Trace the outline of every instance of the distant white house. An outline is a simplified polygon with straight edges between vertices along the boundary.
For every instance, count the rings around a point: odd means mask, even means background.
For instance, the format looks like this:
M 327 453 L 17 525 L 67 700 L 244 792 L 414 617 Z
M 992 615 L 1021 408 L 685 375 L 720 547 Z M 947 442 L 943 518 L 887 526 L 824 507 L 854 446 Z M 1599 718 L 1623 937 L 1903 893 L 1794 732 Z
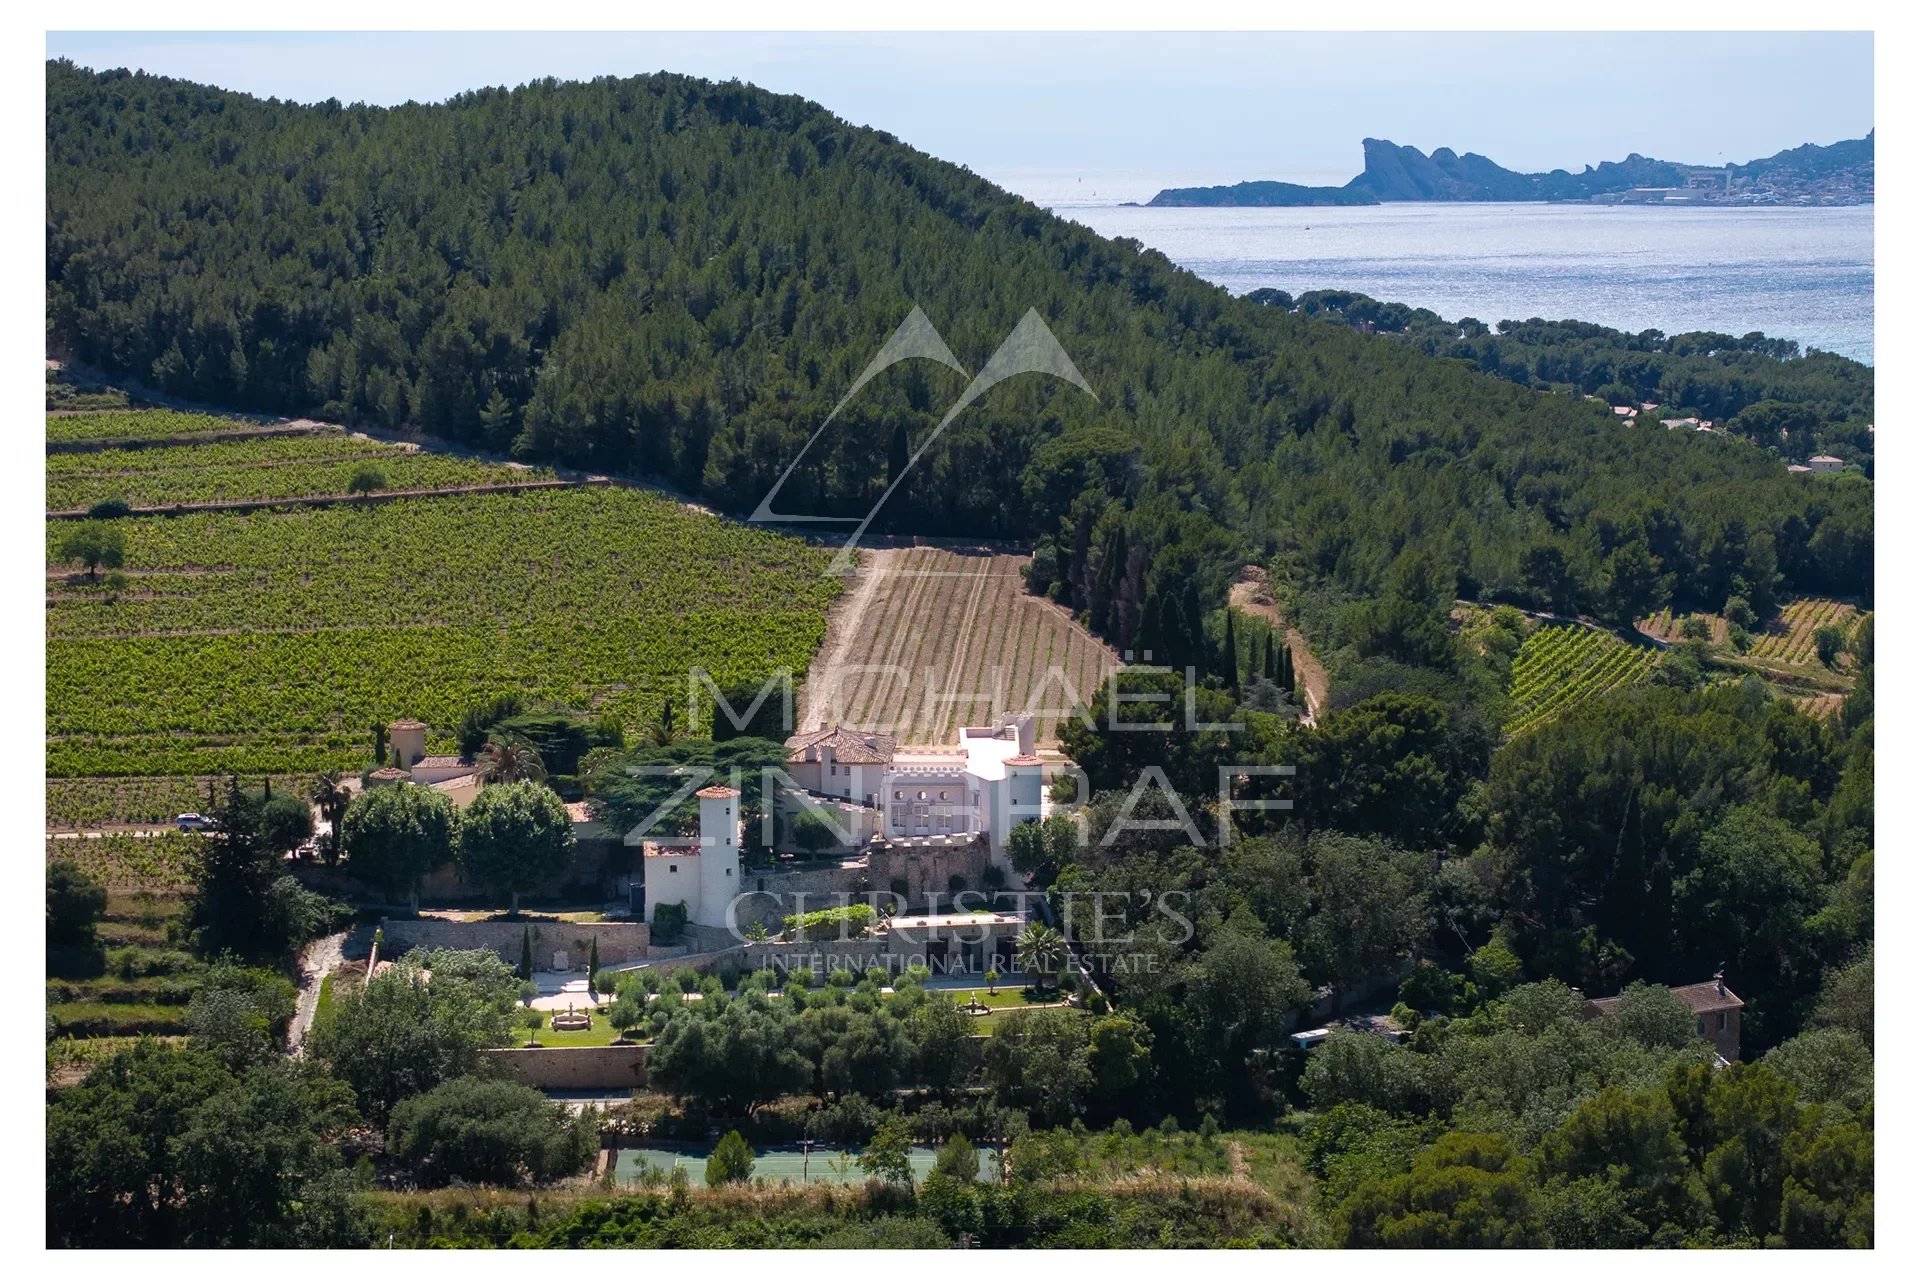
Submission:
M 1829 455 L 1818 455 L 1809 459 L 1807 464 L 1810 470 L 1817 473 L 1832 473 L 1842 471 L 1846 465 L 1843 459 Z

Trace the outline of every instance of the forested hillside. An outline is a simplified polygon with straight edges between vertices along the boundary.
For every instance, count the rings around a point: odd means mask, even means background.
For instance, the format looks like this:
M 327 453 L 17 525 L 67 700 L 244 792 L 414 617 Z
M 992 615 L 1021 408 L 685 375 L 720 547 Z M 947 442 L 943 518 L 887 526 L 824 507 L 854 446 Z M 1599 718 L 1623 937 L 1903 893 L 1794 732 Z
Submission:
M 1873 472 L 1874 368 L 1832 352 L 1800 348 L 1799 343 L 1754 332 L 1739 336 L 1705 331 L 1667 335 L 1656 329 L 1631 333 L 1577 320 L 1501 319 L 1492 327 L 1477 318 L 1446 319 L 1431 310 L 1377 300 L 1347 289 L 1311 291 L 1295 298 L 1280 290 L 1264 289 L 1248 294 L 1249 300 L 1401 337 L 1428 354 L 1467 361 L 1483 371 L 1535 389 L 1592 394 L 1614 406 L 1658 405 L 1650 419 L 1695 415 L 1716 421 L 1724 430 L 1794 462 L 1824 451 Z
M 546 460 L 654 475 L 727 510 L 750 511 L 913 305 L 921 305 L 965 365 L 977 369 L 1029 307 L 1043 316 L 1099 397 L 1034 376 L 1004 384 L 962 415 L 891 500 L 882 527 L 1031 539 L 1039 546 L 1034 584 L 1070 602 L 1116 643 L 1194 659 L 1237 567 L 1254 560 L 1343 597 L 1385 593 L 1405 556 L 1440 565 L 1444 595 L 1504 597 L 1637 615 L 1670 603 L 1716 607 L 1739 591 L 1761 608 L 1780 592 L 1864 597 L 1871 580 L 1871 491 L 1796 485 L 1762 454 L 1676 433 L 1620 432 L 1600 405 L 1526 390 L 1401 345 L 1232 298 L 1135 243 L 1104 240 L 872 129 L 857 128 L 798 98 L 666 75 L 464 93 L 444 104 L 390 109 L 281 103 L 145 75 L 88 72 L 62 61 L 48 63 L 48 346 L 211 403 L 418 429 Z M 928 430 L 966 383 L 955 371 L 914 360 L 866 387 L 781 493 L 781 509 L 860 514 L 879 494 L 908 437 Z

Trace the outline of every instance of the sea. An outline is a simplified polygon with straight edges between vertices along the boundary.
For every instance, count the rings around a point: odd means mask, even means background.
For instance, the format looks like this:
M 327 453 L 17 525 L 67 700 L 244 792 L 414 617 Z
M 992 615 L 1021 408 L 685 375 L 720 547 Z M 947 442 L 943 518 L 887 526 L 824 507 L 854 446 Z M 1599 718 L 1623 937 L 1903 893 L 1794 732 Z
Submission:
M 1764 333 L 1871 363 L 1874 357 L 1874 210 L 1872 206 L 1830 208 L 1618 206 L 1563 204 L 1396 203 L 1352 208 L 1148 208 L 1082 195 L 1072 186 L 1051 183 L 1052 190 L 1029 198 L 1105 236 L 1133 238 L 1238 295 L 1263 286 L 1289 291 L 1347 289 L 1433 311 L 1448 319 L 1578 319 L 1629 331 Z

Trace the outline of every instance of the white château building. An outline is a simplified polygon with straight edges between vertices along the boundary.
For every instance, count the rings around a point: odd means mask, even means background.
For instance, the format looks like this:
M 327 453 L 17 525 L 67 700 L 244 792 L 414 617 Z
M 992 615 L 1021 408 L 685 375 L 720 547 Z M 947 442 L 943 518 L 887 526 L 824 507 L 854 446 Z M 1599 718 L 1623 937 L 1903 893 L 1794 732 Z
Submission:
M 839 801 L 824 815 L 841 826 L 856 844 L 875 838 L 894 841 L 974 835 L 986 838 L 993 861 L 1005 865 L 1005 837 L 1020 822 L 1044 817 L 1043 762 L 1035 752 L 1035 727 L 1031 715 L 1009 713 L 993 726 L 964 727 L 959 732 L 956 752 L 902 751 L 885 735 L 835 727 L 799 734 L 787 741 L 787 773 L 813 800 Z M 784 807 L 789 814 L 800 809 L 800 797 Z

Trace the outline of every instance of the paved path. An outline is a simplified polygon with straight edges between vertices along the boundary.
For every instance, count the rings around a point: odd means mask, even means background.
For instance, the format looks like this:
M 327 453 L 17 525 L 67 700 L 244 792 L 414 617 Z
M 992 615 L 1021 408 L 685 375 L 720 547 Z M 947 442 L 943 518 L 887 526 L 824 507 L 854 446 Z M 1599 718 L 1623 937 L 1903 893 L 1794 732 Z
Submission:
M 304 1040 L 316 1013 L 320 993 L 325 977 L 340 965 L 348 932 L 342 932 L 316 940 L 305 949 L 300 958 L 301 979 L 295 1014 L 288 1031 L 288 1051 L 295 1057 L 304 1056 Z

